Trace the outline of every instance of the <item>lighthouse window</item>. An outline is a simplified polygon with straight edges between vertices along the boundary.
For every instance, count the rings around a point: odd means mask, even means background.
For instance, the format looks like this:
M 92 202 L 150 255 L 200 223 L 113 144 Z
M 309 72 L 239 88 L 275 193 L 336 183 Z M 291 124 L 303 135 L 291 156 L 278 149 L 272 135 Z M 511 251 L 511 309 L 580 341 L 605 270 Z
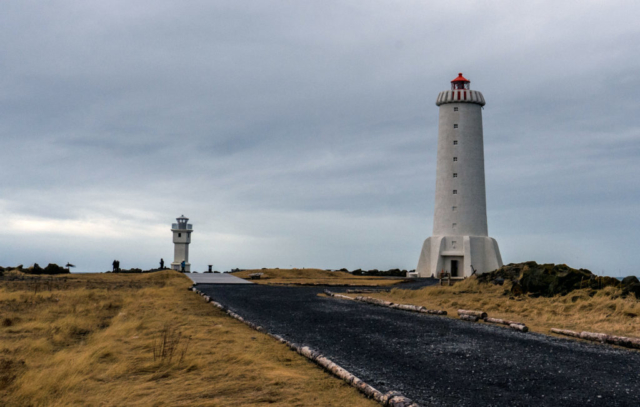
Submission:
M 454 140 L 453 143 L 453 145 L 458 145 L 458 141 L 456 140 Z
M 452 211 L 456 211 L 457 210 L 457 206 L 452 206 Z
M 452 226 L 453 229 L 455 229 L 457 225 L 457 223 L 453 223 Z
M 181 233 L 180 234 L 179 232 L 178 237 L 181 237 Z
M 453 194 L 457 194 L 457 190 L 453 190 Z
M 458 128 L 458 124 L 454 124 L 454 128 Z
M 453 178 L 457 178 L 458 174 L 457 173 L 453 173 Z
M 458 107 L 454 107 L 454 111 L 458 111 Z
M 458 158 L 457 157 L 453 157 L 453 161 L 456 162 L 458 161 Z

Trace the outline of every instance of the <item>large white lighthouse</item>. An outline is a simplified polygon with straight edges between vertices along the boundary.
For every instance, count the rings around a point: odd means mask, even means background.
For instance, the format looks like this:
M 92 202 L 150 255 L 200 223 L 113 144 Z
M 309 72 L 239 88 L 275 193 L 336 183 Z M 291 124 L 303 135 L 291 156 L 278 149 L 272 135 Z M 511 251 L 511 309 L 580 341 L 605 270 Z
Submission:
M 190 272 L 189 253 L 189 245 L 191 242 L 192 224 L 187 223 L 189 219 L 183 215 L 176 219 L 178 223 L 173 223 L 172 226 L 174 249 L 174 260 L 171 264 L 171 269 L 181 271 L 181 264 L 184 260 L 185 264 L 185 272 Z
M 442 271 L 451 273 L 452 277 L 463 278 L 472 275 L 474 270 L 480 273 L 491 271 L 503 266 L 497 242 L 488 236 L 484 166 L 482 107 L 486 104 L 483 95 L 478 91 L 470 90 L 470 82 L 461 74 L 451 82 L 451 89 L 439 93 L 436 103 L 439 108 L 439 120 L 437 158 L 435 204 L 433 235 L 425 240 L 416 271 L 420 277 L 438 276 Z

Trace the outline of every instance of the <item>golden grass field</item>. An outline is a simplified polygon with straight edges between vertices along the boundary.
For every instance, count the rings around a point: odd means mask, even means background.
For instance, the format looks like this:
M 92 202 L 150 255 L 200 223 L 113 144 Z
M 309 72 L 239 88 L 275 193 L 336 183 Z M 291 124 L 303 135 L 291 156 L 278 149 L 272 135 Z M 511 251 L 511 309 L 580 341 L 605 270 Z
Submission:
M 376 404 L 285 346 L 231 318 L 186 288 L 192 283 L 178 272 L 166 271 L 143 275 L 119 274 L 67 275 L 33 281 L 0 281 L 0 398 L 2 406 L 255 406 L 262 405 L 297 406 L 372 406 Z
M 350 285 L 373 286 L 388 286 L 400 283 L 404 278 L 364 276 L 355 276 L 347 272 L 335 271 L 328 271 L 320 269 L 297 269 L 266 269 L 246 270 L 232 273 L 233 275 L 241 278 L 248 279 L 250 274 L 257 273 L 264 273 L 260 279 L 250 281 L 260 284 L 275 285 Z
M 534 298 L 528 296 L 512 297 L 503 293 L 511 288 L 511 282 L 505 282 L 504 286 L 478 283 L 474 276 L 450 286 L 432 286 L 417 290 L 404 290 L 400 288 L 393 288 L 390 292 L 365 295 L 394 302 L 424 306 L 430 309 L 442 309 L 447 311 L 449 317 L 457 318 L 457 309 L 484 310 L 491 317 L 507 319 L 525 323 L 530 330 L 548 334 L 551 327 L 583 331 L 599 332 L 636 337 L 640 337 L 640 302 L 633 294 L 624 299 L 620 297 L 621 290 L 613 287 L 607 287 L 590 296 L 593 291 L 586 289 L 574 291 L 565 296 L 557 296 L 549 298 L 540 297 Z

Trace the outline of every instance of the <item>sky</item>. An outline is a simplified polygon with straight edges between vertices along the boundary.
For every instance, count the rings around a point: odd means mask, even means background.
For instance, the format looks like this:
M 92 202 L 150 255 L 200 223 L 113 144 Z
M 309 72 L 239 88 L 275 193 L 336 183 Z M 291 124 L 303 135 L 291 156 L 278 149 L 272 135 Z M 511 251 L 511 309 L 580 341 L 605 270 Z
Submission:
M 0 4 L 0 217 L 0 266 L 71 262 L 84 272 L 106 271 L 117 258 L 123 268 L 154 268 L 161 257 L 168 263 L 173 260 L 171 225 L 183 213 L 194 227 L 189 257 L 194 270 L 275 267 L 415 269 L 423 240 L 431 235 L 433 220 L 438 110 L 434 100 L 461 71 L 487 99 L 483 112 L 489 234 L 498 241 L 504 262 L 562 263 L 612 276 L 640 275 L 640 29 L 638 1 L 485 1 L 430 2 L 422 1 L 174 1 L 156 0 L 92 2 L 15 0 Z

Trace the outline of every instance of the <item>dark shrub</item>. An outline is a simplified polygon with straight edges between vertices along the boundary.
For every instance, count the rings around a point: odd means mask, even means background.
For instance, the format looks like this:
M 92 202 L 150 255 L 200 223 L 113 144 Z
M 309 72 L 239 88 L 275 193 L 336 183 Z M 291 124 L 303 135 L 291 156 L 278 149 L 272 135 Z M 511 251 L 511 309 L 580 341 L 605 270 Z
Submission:
M 49 263 L 45 268 L 43 274 L 52 275 L 61 274 L 65 274 L 69 273 L 69 270 L 56 264 Z
M 23 271 L 26 273 L 31 274 L 37 274 L 35 275 L 43 274 L 43 270 L 44 271 L 37 263 L 34 263 L 34 265 Z

